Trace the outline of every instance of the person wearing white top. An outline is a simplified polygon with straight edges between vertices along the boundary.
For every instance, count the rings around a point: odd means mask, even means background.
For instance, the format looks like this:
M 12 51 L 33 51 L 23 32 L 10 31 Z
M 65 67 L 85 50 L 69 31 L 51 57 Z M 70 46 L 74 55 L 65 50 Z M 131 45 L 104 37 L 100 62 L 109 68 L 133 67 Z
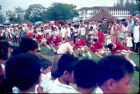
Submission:
M 68 84 L 73 83 L 74 83 L 74 79 L 73 74 L 74 67 L 78 60 L 79 59 L 69 54 L 65 54 L 63 55 L 62 55 L 57 64 L 58 78 L 51 84 L 49 89 L 48 89 L 47 93 L 75 93 L 75 89 L 71 86 Z
M 136 51 L 139 55 L 140 53 L 140 29 L 139 22 L 137 21 L 135 21 L 135 24 L 133 34 L 134 42 L 136 45 Z
M 61 44 L 57 51 L 57 54 L 60 55 L 64 54 L 69 53 L 74 56 L 77 57 L 76 53 L 73 51 L 73 44 L 74 46 L 73 40 L 68 40 L 70 41 L 62 44 Z

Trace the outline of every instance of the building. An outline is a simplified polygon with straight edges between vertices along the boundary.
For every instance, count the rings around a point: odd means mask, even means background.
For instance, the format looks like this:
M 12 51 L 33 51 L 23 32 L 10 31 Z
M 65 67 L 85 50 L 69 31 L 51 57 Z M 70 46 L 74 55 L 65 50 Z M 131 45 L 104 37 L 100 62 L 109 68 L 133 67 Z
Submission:
M 79 20 L 85 20 L 89 19 L 95 15 L 96 14 L 103 10 L 104 10 L 113 16 L 119 19 L 128 17 L 129 15 L 130 17 L 130 8 L 128 7 L 103 7 L 99 6 L 101 7 L 84 7 L 80 9 L 79 10 Z

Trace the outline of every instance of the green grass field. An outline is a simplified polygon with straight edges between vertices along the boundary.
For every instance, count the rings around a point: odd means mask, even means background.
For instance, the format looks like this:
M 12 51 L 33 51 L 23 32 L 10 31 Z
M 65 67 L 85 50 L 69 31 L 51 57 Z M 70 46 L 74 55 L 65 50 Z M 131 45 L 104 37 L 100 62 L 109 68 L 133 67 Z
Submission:
M 139 72 L 135 71 L 134 75 L 131 82 L 131 91 L 130 89 L 129 93 L 133 94 L 138 92 L 139 90 Z M 43 56 L 43 57 L 48 59 L 52 61 L 55 55 L 53 51 L 51 51 L 46 47 L 43 46 L 41 47 L 42 51 L 40 52 L 38 52 L 38 54 Z M 139 63 L 139 56 L 137 55 L 132 54 L 131 56 L 130 54 L 130 58 L 134 60 L 135 63 L 139 66 L 140 66 Z M 92 53 L 92 57 L 93 57 L 95 61 L 98 61 L 99 59 L 96 55 Z M 76 51 L 75 51 L 76 53 L 78 52 Z M 75 87 L 74 84 L 73 86 Z

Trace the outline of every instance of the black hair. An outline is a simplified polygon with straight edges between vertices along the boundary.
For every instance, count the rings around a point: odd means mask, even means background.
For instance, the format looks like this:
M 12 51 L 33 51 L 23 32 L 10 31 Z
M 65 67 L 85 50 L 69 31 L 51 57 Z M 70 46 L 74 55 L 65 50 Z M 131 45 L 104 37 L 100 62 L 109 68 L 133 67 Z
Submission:
M 102 18 L 102 20 L 106 19 L 107 18 Z
M 132 16 L 136 16 L 136 14 L 132 14 Z
M 98 84 L 99 86 L 103 85 L 104 82 L 110 79 L 115 79 L 113 80 L 118 81 L 124 77 L 127 73 L 129 74 L 133 74 L 134 72 L 133 65 L 127 60 L 123 57 L 121 56 L 110 55 L 110 56 L 105 57 L 98 62 L 98 75 L 99 73 L 98 78 Z
M 5 38 L 1 36 L 0 37 L 0 41 L 4 40 Z
M 90 28 L 91 29 L 93 29 L 92 25 Z
M 112 50 L 113 44 L 114 43 L 111 43 L 106 46 L 111 50 Z
M 84 59 L 79 61 L 78 61 L 76 65 L 75 66 L 74 71 L 74 75 L 75 81 L 78 87 L 85 88 L 89 89 L 88 88 L 96 87 L 97 81 L 97 63 L 94 61 L 92 60 Z
M 30 51 L 29 50 L 33 51 L 38 48 L 38 45 L 36 41 L 30 38 L 23 38 L 25 39 L 21 40 L 19 48 L 21 52 L 22 53 Z
M 12 47 L 9 43 L 5 41 L 6 42 L 0 42 L 0 59 L 7 60 L 8 58 L 8 48 L 11 47 L 12 49 Z
M 78 59 L 78 58 L 75 57 L 69 54 L 63 54 L 59 60 L 58 63 L 57 67 L 58 71 L 58 76 L 59 78 L 62 74 L 63 76 L 64 71 L 68 71 L 69 73 L 73 73 L 72 72 L 74 69 L 74 67 Z
M 32 54 L 28 53 L 24 53 L 20 54 L 13 56 L 6 62 L 5 73 L 6 78 L 5 78 L 8 82 L 10 84 L 13 86 L 19 87 L 18 88 L 22 91 L 27 90 L 32 87 L 35 83 L 37 83 L 38 80 L 40 75 L 40 71 L 39 58 L 36 56 Z
M 42 57 L 39 61 L 41 62 L 39 62 L 40 66 L 43 70 L 49 68 L 47 67 L 52 66 L 52 62 L 50 60 L 43 58 Z
M 96 38 L 94 38 L 93 41 L 95 42 L 99 39 Z

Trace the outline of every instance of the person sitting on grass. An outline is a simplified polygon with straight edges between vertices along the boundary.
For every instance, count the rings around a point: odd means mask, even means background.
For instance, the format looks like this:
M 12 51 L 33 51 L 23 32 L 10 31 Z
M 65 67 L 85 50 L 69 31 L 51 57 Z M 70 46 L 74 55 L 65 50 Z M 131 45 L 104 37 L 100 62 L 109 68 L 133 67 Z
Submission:
M 91 46 L 89 47 L 93 53 L 96 53 L 94 54 L 100 58 L 103 58 L 103 55 L 106 55 L 107 57 L 108 53 L 106 49 L 105 49 L 104 45 L 95 38 L 94 40 L 90 40 L 90 42 Z
M 5 82 L 7 83 L 4 88 L 2 85 L 3 90 L 1 91 L 4 93 L 11 93 L 6 91 L 8 91 L 13 89 L 13 91 L 14 92 L 17 93 L 32 93 L 34 92 L 35 94 L 35 87 L 39 80 L 40 74 L 41 72 L 40 71 L 39 58 L 36 56 L 32 54 L 28 53 L 24 53 L 20 54 L 13 56 L 6 62 L 5 73 Z M 15 87 L 16 87 L 16 89 L 12 88 Z M 14 91 L 15 90 L 16 90 L 18 91 Z M 7 88 L 8 87 L 10 88 Z
M 78 60 L 79 59 L 69 54 L 64 54 L 59 60 L 57 66 L 58 76 L 56 80 L 54 80 L 54 81 L 48 90 L 47 94 L 48 93 L 74 93 L 76 92 L 74 88 L 71 86 L 69 86 L 70 83 L 74 83 L 74 79 L 73 74 L 74 67 L 76 63 Z
M 110 93 L 111 94 L 116 94 L 121 93 L 119 94 L 124 94 L 128 93 L 129 89 L 131 88 L 130 83 L 131 79 L 133 75 L 134 71 L 132 64 L 127 60 L 124 57 L 112 55 L 110 56 L 105 57 L 98 62 L 98 86 L 100 87 L 96 88 L 95 93 L 98 94 Z
M 77 63 L 75 66 L 74 71 L 74 76 L 75 82 L 77 86 L 77 92 L 80 93 L 92 93 L 95 88 L 96 88 L 97 80 L 97 63 L 95 61 L 86 59 L 82 59 L 84 60 L 81 60 L 78 62 Z
M 132 52 L 129 50 L 124 46 L 118 42 L 114 42 L 116 43 L 112 43 L 108 44 L 108 48 L 110 49 L 111 53 L 111 54 L 116 55 L 123 56 L 135 67 L 136 71 L 139 71 L 139 67 L 135 64 L 133 60 L 129 58 L 129 56 Z
M 14 50 L 14 54 L 12 55 L 15 55 L 21 53 L 27 53 L 25 52 L 31 53 L 37 55 L 38 45 L 36 41 L 30 38 L 25 38 L 22 40 L 21 41 L 18 48 Z
M 85 53 L 87 53 L 87 54 L 91 60 L 92 58 L 92 57 L 88 49 L 87 44 L 83 38 L 76 37 L 78 38 L 74 39 L 76 40 L 75 44 L 75 48 L 78 50 L 79 54 L 85 57 L 86 57 Z

